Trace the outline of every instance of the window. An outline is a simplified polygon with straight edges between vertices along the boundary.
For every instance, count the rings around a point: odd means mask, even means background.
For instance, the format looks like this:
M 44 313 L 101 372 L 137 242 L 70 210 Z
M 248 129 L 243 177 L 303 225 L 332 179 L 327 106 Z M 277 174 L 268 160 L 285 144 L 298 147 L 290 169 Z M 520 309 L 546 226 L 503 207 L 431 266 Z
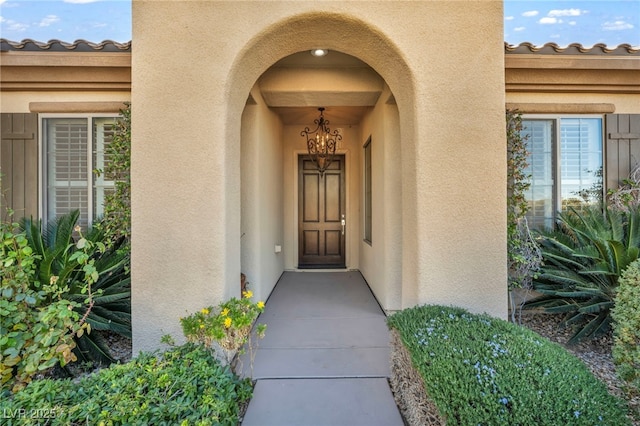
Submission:
M 49 221 L 77 209 L 80 210 L 79 225 L 84 227 L 103 214 L 104 196 L 113 190 L 114 182 L 105 180 L 104 174 L 97 175 L 93 170 L 103 170 L 108 160 L 105 154 L 105 149 L 112 139 L 116 117 L 96 117 L 87 115 L 79 117 L 59 116 L 43 116 L 42 121 L 43 137 L 42 144 L 43 182 L 44 193 L 42 194 L 43 218 Z
M 363 148 L 364 152 L 364 241 L 371 245 L 372 241 L 372 169 L 371 146 L 371 138 L 369 137 Z
M 528 135 L 527 147 L 530 154 L 527 172 L 531 177 L 531 186 L 527 195 L 529 206 L 527 217 L 531 228 L 553 227 L 557 211 L 566 211 L 569 207 L 579 208 L 601 202 L 603 194 L 602 178 L 603 174 L 602 121 L 600 117 L 584 117 L 540 118 L 524 117 L 522 135 Z

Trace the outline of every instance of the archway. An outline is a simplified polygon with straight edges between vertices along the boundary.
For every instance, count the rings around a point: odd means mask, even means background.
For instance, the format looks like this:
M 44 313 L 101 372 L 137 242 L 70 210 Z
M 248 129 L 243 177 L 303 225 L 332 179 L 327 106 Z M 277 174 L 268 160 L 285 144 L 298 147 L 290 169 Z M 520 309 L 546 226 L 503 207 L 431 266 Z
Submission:
M 241 179 L 241 194 L 230 199 L 227 205 L 228 213 L 243 211 L 243 220 L 238 227 L 242 240 L 239 247 L 228 247 L 233 251 L 238 250 L 243 269 L 250 258 L 258 272 L 257 292 L 260 297 L 266 297 L 275 283 L 273 277 L 291 264 L 273 257 L 274 245 L 279 245 L 272 235 L 258 234 L 268 228 L 259 224 L 265 210 L 262 204 L 266 204 L 271 218 L 278 214 L 278 202 L 272 203 L 273 199 L 282 199 L 286 205 L 286 195 L 277 193 L 260 201 L 258 206 L 252 204 L 262 192 L 256 188 L 267 178 L 272 188 L 274 180 L 280 177 L 286 181 L 292 178 L 291 171 L 284 165 L 282 175 L 278 176 L 278 166 L 273 166 L 273 158 L 261 165 L 258 159 L 274 153 L 254 144 L 252 150 L 241 151 L 247 140 L 256 138 L 256 130 L 264 137 L 264 125 L 271 128 L 270 136 L 265 137 L 273 150 L 283 150 L 282 141 L 292 131 L 285 125 L 278 125 L 276 117 L 265 110 L 266 105 L 256 83 L 274 64 L 286 57 L 320 46 L 331 51 L 339 51 L 362 60 L 380 76 L 384 86 L 377 103 L 365 119 L 366 135 L 358 134 L 360 146 L 375 132 L 374 147 L 380 150 L 376 155 L 381 161 L 394 151 L 398 165 L 393 173 L 387 170 L 393 177 L 385 188 L 380 187 L 379 194 L 395 194 L 398 199 L 380 205 L 388 210 L 386 214 L 394 219 L 388 231 L 382 228 L 383 220 L 379 221 L 381 240 L 385 235 L 393 250 L 384 250 L 382 241 L 378 241 L 377 251 L 366 256 L 354 249 L 361 258 L 350 264 L 359 267 L 361 261 L 383 267 L 363 271 L 383 306 L 388 309 L 398 309 L 415 299 L 415 281 L 406 278 L 414 272 L 410 269 L 402 270 L 403 258 L 412 256 L 411 252 L 404 253 L 402 249 L 405 244 L 415 245 L 415 234 L 411 232 L 415 209 L 412 205 L 414 197 L 404 197 L 400 201 L 401 187 L 405 194 L 415 191 L 413 155 L 415 129 L 411 118 L 414 105 L 413 78 L 399 51 L 387 37 L 371 25 L 346 15 L 319 13 L 307 13 L 290 18 L 271 26 L 252 39 L 238 55 L 230 74 L 227 86 L 229 101 L 227 135 L 228 146 L 233 147 L 227 156 L 240 166 L 232 169 L 230 180 Z M 287 238 L 284 223 L 270 222 L 275 225 L 272 229 L 282 228 L 284 242 L 291 245 L 291 238 Z M 269 253 L 269 260 L 255 262 L 254 253 Z M 356 191 L 353 212 L 360 212 L 359 197 Z M 282 210 L 282 221 L 287 222 L 288 208 Z M 360 164 L 359 151 L 353 158 L 353 164 Z M 338 38 L 334 34 L 346 34 L 358 36 Z M 267 270 L 269 278 L 263 279 L 263 270 Z M 385 168 L 380 166 L 375 173 L 383 173 Z M 414 283 L 403 289 L 402 283 Z M 228 288 L 227 292 L 232 295 L 235 288 Z M 353 187 L 359 188 L 360 182 L 354 182 Z M 379 182 L 389 181 L 380 177 Z M 307 96 L 312 99 L 317 93 Z M 364 246 L 363 251 L 372 249 Z M 380 275 L 380 283 L 375 282 Z

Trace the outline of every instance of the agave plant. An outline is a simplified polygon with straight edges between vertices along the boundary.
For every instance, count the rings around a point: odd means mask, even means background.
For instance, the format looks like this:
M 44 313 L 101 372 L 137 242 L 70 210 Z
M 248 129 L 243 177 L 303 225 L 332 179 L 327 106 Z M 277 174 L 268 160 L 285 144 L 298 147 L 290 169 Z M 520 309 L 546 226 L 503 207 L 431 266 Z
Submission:
M 611 320 L 610 311 L 613 306 L 619 277 L 629 264 L 638 258 L 640 250 L 640 210 L 636 209 L 626 212 L 589 206 L 581 211 L 571 210 L 559 215 L 557 230 L 540 232 L 537 240 L 541 247 L 544 264 L 539 275 L 534 280 L 534 288 L 543 295 L 527 303 L 527 308 L 544 307 L 548 313 L 562 313 L 566 315 L 565 324 L 575 326 L 575 333 L 568 342 L 572 343 L 584 338 L 596 336 L 609 331 Z
M 53 275 L 57 277 L 56 285 L 69 286 L 65 298 L 79 303 L 78 312 L 83 316 L 89 308 L 86 303 L 87 294 L 83 293 L 84 281 L 84 272 L 79 264 L 70 258 L 77 249 L 74 243 L 74 229 L 80 213 L 75 211 L 47 223 L 43 228 L 42 222 L 24 219 L 22 225 L 30 245 L 40 259 L 37 264 L 37 280 L 42 283 L 48 283 Z M 100 278 L 92 285 L 93 304 L 86 319 L 92 330 L 109 331 L 131 338 L 131 316 L 130 312 L 131 300 L 129 264 L 129 251 L 119 249 L 123 242 L 119 241 L 102 252 L 97 249 L 90 254 Z M 78 358 L 107 364 L 114 361 L 104 339 L 100 334 L 91 332 L 76 339 Z M 103 231 L 97 226 L 88 230 L 84 236 L 89 242 L 103 242 L 105 238 Z

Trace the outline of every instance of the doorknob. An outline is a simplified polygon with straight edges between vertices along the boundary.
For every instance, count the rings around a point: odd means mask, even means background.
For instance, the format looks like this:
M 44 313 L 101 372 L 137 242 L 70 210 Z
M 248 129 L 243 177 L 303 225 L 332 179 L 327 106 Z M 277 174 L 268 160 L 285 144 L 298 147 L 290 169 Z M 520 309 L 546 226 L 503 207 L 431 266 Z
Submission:
M 345 216 L 346 215 L 342 214 L 342 218 L 341 222 L 342 228 L 342 235 L 345 235 L 345 229 L 346 223 Z

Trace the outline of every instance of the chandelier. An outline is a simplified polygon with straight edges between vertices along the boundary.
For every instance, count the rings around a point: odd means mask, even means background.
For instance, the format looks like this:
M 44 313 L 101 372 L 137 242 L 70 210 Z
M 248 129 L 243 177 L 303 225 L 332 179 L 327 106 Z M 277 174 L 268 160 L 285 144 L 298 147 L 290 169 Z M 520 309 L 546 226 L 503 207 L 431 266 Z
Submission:
M 308 153 L 311 160 L 315 165 L 322 176 L 333 160 L 338 142 L 343 139 L 338 130 L 331 132 L 328 126 L 329 121 L 324 119 L 323 112 L 326 108 L 319 107 L 320 115 L 314 122 L 317 126 L 312 132 L 307 126 L 300 134 L 307 139 L 307 143 Z

